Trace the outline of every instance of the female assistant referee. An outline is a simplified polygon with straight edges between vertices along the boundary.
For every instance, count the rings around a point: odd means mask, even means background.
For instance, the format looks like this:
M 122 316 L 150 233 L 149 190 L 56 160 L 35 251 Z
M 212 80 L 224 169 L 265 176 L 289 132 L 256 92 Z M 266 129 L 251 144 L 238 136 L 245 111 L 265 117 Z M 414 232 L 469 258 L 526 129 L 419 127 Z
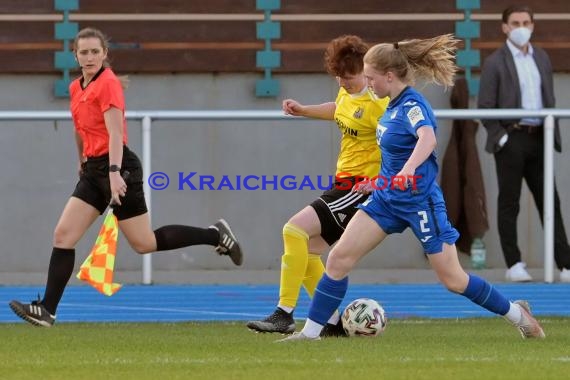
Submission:
M 188 246 L 205 244 L 215 246 L 217 253 L 229 256 L 235 265 L 241 265 L 243 260 L 241 248 L 227 222 L 221 219 L 208 228 L 202 228 L 180 225 L 168 225 L 152 231 L 143 190 L 143 175 L 140 160 L 127 146 L 127 126 L 125 118 L 125 102 L 122 82 L 113 72 L 107 63 L 108 43 L 102 32 L 91 27 L 79 31 L 74 41 L 74 53 L 83 74 L 70 84 L 71 108 L 79 157 L 79 180 L 61 215 L 54 232 L 53 245 L 44 297 L 28 304 L 15 301 L 10 302 L 11 309 L 21 318 L 34 325 L 49 327 L 55 323 L 56 310 L 74 268 L 75 256 L 75 246 L 90 226 L 105 210 L 111 201 L 115 204 L 114 209 L 119 227 L 134 250 L 142 254 L 158 251 L 166 251 Z M 126 182 L 120 174 L 129 171 Z

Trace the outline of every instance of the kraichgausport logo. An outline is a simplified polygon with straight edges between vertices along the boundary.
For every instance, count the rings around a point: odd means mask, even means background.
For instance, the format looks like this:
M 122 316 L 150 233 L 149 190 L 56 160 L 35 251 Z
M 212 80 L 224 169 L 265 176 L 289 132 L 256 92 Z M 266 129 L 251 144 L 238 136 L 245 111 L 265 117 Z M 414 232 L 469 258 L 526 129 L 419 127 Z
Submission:
M 164 190 L 170 187 L 172 181 L 177 190 L 203 191 L 240 190 L 256 191 L 281 190 L 319 190 L 324 191 L 334 188 L 345 191 L 350 190 L 357 184 L 370 181 L 373 190 L 405 190 L 409 188 L 417 190 L 417 182 L 422 176 L 412 176 L 408 178 L 401 176 L 394 176 L 387 178 L 381 175 L 370 178 L 366 176 L 353 176 L 349 173 L 339 173 L 335 176 L 330 175 L 326 176 L 318 175 L 314 176 L 306 175 L 301 176 L 291 175 L 225 175 L 217 176 L 201 174 L 194 172 L 176 172 L 176 180 L 172 180 L 165 172 L 159 171 L 149 174 L 148 183 L 152 190 Z

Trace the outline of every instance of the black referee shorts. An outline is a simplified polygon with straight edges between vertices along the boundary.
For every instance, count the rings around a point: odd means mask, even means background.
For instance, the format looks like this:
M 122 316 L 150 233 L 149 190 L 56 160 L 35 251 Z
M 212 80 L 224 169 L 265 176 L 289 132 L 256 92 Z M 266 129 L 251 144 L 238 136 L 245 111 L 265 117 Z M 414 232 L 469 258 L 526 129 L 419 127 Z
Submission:
M 80 199 L 93 206 L 103 215 L 110 202 L 111 198 L 111 193 L 109 179 L 109 156 L 105 155 L 97 157 L 89 158 L 82 166 L 82 172 L 72 196 Z M 123 160 L 121 166 L 121 174 L 125 171 L 129 171 L 129 175 L 126 180 L 127 188 L 125 196 L 121 198 L 121 206 L 114 206 L 114 213 L 119 221 L 144 214 L 148 211 L 144 197 L 142 165 L 136 154 L 129 150 L 128 147 L 124 146 L 123 153 Z
M 340 237 L 344 231 L 349 221 L 353 217 L 357 210 L 356 206 L 368 198 L 368 195 L 350 192 L 356 181 L 355 177 L 347 177 L 335 182 L 331 188 L 323 193 L 320 198 L 311 203 L 318 216 L 321 226 L 321 237 L 330 245 L 334 244 Z

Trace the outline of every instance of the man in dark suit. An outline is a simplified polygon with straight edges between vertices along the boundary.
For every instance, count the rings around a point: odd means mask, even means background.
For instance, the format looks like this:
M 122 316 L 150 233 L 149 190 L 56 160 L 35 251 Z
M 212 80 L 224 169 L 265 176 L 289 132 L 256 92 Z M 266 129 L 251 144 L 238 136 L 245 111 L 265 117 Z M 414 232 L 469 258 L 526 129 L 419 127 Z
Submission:
M 510 281 L 532 281 L 531 277 L 525 268 L 517 242 L 517 218 L 520 207 L 520 196 L 523 177 L 529 187 L 542 220 L 543 210 L 543 160 L 544 145 L 542 119 L 526 118 L 518 120 L 482 120 L 487 132 L 486 150 L 494 155 L 499 188 L 498 205 L 498 225 L 501 244 L 507 266 L 506 278 Z M 507 36 L 506 43 L 487 58 L 482 69 L 478 104 L 479 108 L 509 108 L 538 109 L 555 107 L 552 67 L 547 53 L 539 47 L 531 45 L 529 41 L 534 28 L 533 13 L 529 6 L 510 6 L 504 10 L 502 16 L 502 30 Z M 560 202 L 555 186 L 555 261 L 560 271 L 560 281 L 570 282 L 570 252 L 560 208 Z M 555 127 L 555 150 L 561 152 L 561 141 L 558 122 Z

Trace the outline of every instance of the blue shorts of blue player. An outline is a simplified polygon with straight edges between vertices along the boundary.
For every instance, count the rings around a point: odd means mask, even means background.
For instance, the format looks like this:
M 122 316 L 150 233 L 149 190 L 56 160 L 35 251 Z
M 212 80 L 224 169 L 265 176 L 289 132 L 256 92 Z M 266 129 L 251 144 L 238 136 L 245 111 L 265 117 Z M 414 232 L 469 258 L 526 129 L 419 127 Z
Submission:
M 386 234 L 401 233 L 409 226 L 415 235 L 421 243 L 426 254 L 433 254 L 442 252 L 444 242 L 452 246 L 459 237 L 459 233 L 451 224 L 448 219 L 446 207 L 442 193 L 439 187 L 435 187 L 433 191 L 427 197 L 423 197 L 424 201 L 416 203 L 398 204 L 388 202 L 381 196 L 379 191 L 374 192 L 368 199 L 358 206 L 362 210 L 378 224 Z
M 448 219 L 441 189 L 436 184 L 427 195 L 417 202 L 394 203 L 387 200 L 376 190 L 359 207 L 360 209 L 351 220 L 336 246 L 332 250 L 327 261 L 326 270 L 318 285 L 311 303 L 307 319 L 302 331 L 287 337 L 283 341 L 308 339 L 317 340 L 324 325 L 328 322 L 335 324 L 330 319 L 343 300 L 348 287 L 348 274 L 361 258 L 383 241 L 388 234 L 402 232 L 409 226 L 421 242 L 430 263 L 442 283 L 449 291 L 464 296 L 476 304 L 506 319 L 516 327 L 524 338 L 544 338 L 545 334 L 539 323 L 531 314 L 527 301 L 510 301 L 500 292 L 484 279 L 476 275 L 466 273 L 459 262 L 455 242 L 459 236 L 457 230 L 453 228 Z

